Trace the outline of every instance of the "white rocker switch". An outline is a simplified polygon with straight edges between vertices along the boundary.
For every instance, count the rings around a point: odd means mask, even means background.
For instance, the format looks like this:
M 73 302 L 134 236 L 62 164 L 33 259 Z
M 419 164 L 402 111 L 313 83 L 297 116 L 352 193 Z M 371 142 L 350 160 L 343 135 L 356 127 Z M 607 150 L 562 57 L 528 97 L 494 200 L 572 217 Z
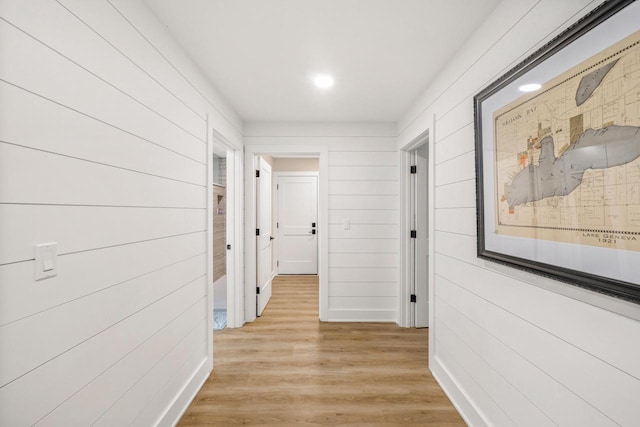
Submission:
M 35 247 L 35 280 L 40 280 L 56 276 L 57 274 L 57 243 L 53 242 L 52 243 L 38 244 Z

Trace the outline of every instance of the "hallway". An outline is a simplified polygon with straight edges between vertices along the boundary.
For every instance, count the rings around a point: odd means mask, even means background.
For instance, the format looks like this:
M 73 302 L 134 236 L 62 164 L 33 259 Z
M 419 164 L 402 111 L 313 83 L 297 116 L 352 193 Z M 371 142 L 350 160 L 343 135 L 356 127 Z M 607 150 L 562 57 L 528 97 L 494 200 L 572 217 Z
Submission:
M 404 329 L 390 323 L 318 323 L 318 282 L 316 276 L 280 276 L 273 280 L 273 296 L 262 317 L 240 329 L 226 329 L 214 333 L 214 371 L 182 418 L 179 426 L 240 424 L 247 425 L 412 425 L 465 426 L 463 421 L 427 369 L 428 329 Z

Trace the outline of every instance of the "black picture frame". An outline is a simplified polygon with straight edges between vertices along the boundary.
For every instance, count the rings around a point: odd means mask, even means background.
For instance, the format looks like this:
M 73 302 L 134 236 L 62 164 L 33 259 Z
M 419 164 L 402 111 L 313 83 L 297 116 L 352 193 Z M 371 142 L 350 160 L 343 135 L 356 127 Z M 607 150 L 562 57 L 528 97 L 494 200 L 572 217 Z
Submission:
M 497 226 L 503 223 L 496 216 L 505 209 L 500 203 L 500 194 L 498 174 L 496 157 L 497 147 L 496 127 L 501 123 L 508 127 L 508 121 L 497 122 L 495 114 L 503 108 L 515 105 L 523 98 L 522 106 L 538 95 L 513 94 L 518 83 L 527 82 L 527 77 L 547 73 L 548 78 L 543 83 L 551 82 L 606 50 L 596 45 L 591 52 L 582 52 L 590 46 L 588 40 L 604 40 L 613 32 L 635 34 L 640 28 L 640 5 L 631 0 L 615 0 L 605 2 L 477 94 L 474 98 L 474 112 L 476 168 L 477 222 L 477 257 L 513 267 L 605 294 L 640 304 L 640 252 L 569 242 L 555 241 L 537 237 L 500 234 Z M 594 264 L 621 257 L 631 267 L 616 273 L 608 266 L 598 266 Z M 640 224 L 636 233 L 620 235 L 621 238 L 640 240 Z M 610 40 L 603 41 L 608 47 L 617 46 L 616 35 L 612 35 Z M 570 223 L 566 226 L 575 236 L 585 232 L 578 228 L 572 229 Z M 582 264 L 576 261 L 564 262 L 564 258 L 577 260 L 584 258 L 588 259 Z M 508 206 L 508 214 L 519 208 Z M 568 63 L 569 67 L 563 69 L 559 65 Z M 540 139 L 540 123 L 536 140 Z M 579 55 L 588 55 L 580 61 Z M 544 84 L 540 91 L 547 92 Z

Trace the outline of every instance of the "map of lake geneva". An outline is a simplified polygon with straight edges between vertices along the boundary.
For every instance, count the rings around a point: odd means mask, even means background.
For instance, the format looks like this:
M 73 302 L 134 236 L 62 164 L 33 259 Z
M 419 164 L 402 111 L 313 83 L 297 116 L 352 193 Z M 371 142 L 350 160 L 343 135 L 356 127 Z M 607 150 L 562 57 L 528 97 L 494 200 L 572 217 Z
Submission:
M 640 252 L 640 30 L 548 80 L 538 91 L 520 97 L 493 112 L 495 230 L 497 234 Z

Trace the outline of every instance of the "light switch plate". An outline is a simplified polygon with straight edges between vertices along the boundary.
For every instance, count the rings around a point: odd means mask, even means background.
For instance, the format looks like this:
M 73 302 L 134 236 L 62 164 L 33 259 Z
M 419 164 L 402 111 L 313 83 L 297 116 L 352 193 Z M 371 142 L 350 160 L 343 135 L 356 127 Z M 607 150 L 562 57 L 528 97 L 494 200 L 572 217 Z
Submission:
M 56 276 L 57 274 L 57 242 L 51 242 L 49 243 L 39 244 L 35 245 L 35 280 L 37 281 Z

